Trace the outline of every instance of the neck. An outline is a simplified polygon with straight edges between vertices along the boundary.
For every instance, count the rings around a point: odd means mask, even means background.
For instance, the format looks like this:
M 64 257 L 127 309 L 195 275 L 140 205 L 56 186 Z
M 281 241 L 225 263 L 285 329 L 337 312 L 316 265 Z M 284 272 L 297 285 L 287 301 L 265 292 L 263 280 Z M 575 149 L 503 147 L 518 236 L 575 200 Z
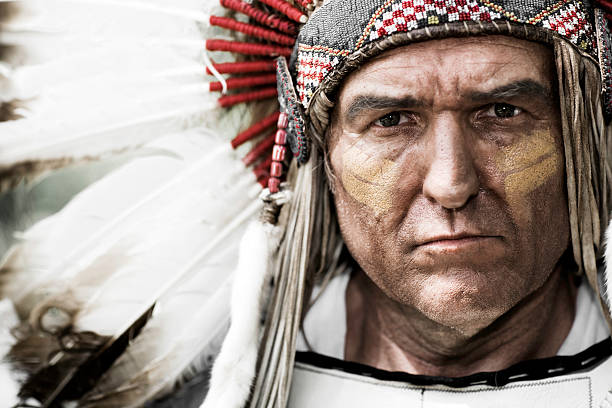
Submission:
M 347 331 L 345 345 L 345 359 L 366 364 L 390 371 L 402 371 L 416 374 L 454 377 L 463 376 L 483 371 L 495 371 L 503 369 L 515 363 L 529 359 L 550 357 L 555 355 L 570 331 L 574 317 L 576 289 L 567 274 L 562 273 L 560 267 L 552 273 L 544 285 L 490 325 L 476 333 L 468 335 L 430 320 L 413 308 L 398 303 L 388 298 L 361 270 L 352 276 L 347 289 Z

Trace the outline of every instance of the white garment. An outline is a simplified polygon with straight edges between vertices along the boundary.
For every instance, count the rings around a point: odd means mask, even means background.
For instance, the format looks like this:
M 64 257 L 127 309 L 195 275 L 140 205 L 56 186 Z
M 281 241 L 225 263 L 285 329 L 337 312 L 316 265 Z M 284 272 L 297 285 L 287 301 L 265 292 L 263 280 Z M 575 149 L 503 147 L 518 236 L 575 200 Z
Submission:
M 332 279 L 321 294 L 321 287 L 314 287 L 312 299 L 318 298 L 308 311 L 303 321 L 303 326 L 298 335 L 297 346 L 297 351 L 313 351 L 328 356 L 340 359 L 344 359 L 344 344 L 346 332 L 346 292 L 351 273 L 344 273 Z
M 395 408 L 564 408 L 612 408 L 612 357 L 603 362 L 585 371 L 537 380 L 513 382 L 503 386 L 478 385 L 456 388 L 440 385 L 418 386 L 405 381 L 383 380 L 367 376 L 349 373 L 335 368 L 324 368 L 297 361 L 295 366 L 288 408 L 347 408 L 370 408 L 374 407 Z
M 567 337 L 556 355 L 573 355 L 610 336 L 607 325 L 594 292 L 584 279 L 583 282 L 579 288 L 576 303 L 575 318 L 571 329 Z
M 607 357 L 600 363 L 592 364 L 589 368 L 562 375 L 554 376 L 557 368 L 548 369 L 550 377 L 537 380 L 517 380 L 502 386 L 486 385 L 482 383 L 456 388 L 443 385 L 416 385 L 410 381 L 393 378 L 381 378 L 376 375 L 349 370 L 351 363 L 333 362 L 329 364 L 305 360 L 296 362 L 288 405 L 289 408 L 334 407 L 368 408 L 373 407 L 398 408 L 412 407 L 429 408 L 522 408 L 526 407 L 583 408 L 612 408 L 612 357 Z M 298 338 L 298 350 L 315 352 L 342 360 L 344 353 L 344 340 L 346 332 L 346 290 L 351 274 L 344 274 L 332 280 L 308 312 L 304 321 L 303 328 L 311 348 L 309 348 L 302 332 Z M 578 290 L 575 319 L 569 334 L 560 349 L 558 355 L 574 355 L 607 338 L 609 333 L 593 292 L 585 282 Z M 583 357 L 580 365 L 587 367 L 591 357 Z
M 301 351 L 313 351 L 328 356 L 340 359 L 344 359 L 344 343 L 346 332 L 346 291 L 350 277 L 349 272 L 334 278 L 323 292 L 319 295 L 320 288 L 314 288 L 313 297 L 320 295 L 305 317 L 302 330 L 299 335 L 297 349 Z M 606 323 L 594 294 L 585 281 L 578 289 L 574 322 L 569 334 L 559 350 L 557 355 L 573 355 L 610 336 Z

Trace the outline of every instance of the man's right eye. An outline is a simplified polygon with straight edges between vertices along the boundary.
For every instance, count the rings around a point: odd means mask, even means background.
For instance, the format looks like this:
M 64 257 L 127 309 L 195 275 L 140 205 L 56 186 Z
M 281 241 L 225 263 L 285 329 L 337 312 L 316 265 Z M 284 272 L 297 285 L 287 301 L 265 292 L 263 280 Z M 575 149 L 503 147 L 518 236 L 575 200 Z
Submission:
M 485 116 L 492 117 L 500 119 L 508 119 L 517 116 L 524 111 L 520 108 L 511 104 L 503 103 L 496 103 L 491 105 L 485 113 Z
M 401 113 L 399 112 L 391 112 L 383 116 L 374 122 L 375 125 L 383 127 L 391 127 L 400 124 L 401 117 Z

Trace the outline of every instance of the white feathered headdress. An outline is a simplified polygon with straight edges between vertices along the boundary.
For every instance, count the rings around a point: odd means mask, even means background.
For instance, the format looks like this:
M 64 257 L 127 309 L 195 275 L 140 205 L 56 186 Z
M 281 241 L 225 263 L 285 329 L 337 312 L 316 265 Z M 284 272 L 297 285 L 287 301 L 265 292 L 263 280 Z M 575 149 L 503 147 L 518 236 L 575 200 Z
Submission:
M 601 231 L 608 221 L 610 127 L 604 116 L 612 114 L 612 81 L 606 69 L 612 59 L 605 10 L 612 11 L 609 1 L 599 1 L 605 9 L 592 9 L 580 2 L 561 2 L 522 22 L 516 17 L 539 11 L 518 0 L 503 1 L 518 13 L 502 13 L 498 8 L 455 1 L 437 2 L 429 17 L 412 6 L 403 9 L 412 23 L 397 22 L 394 1 L 329 1 L 312 13 L 318 2 L 310 0 L 102 0 L 0 0 L 0 188 L 12 197 L 41 188 L 61 196 L 61 211 L 36 208 L 36 218 L 52 213 L 20 234 L 0 265 L 0 353 L 6 353 L 0 374 L 2 403 L 54 406 L 69 402 L 80 407 L 138 407 L 158 401 L 158 406 L 198 406 L 208 390 L 205 408 L 225 408 L 285 406 L 291 381 L 296 337 L 312 281 L 333 270 L 343 248 L 325 179 L 324 136 L 333 106 L 333 92 L 349 72 L 386 49 L 418 40 L 473 33 L 514 35 L 549 42 L 554 49 L 559 78 L 574 259 L 597 292 L 600 288 L 595 260 L 602 251 Z M 293 48 L 298 26 L 312 17 L 300 32 L 300 47 Z M 290 72 L 285 58 L 291 56 L 296 72 Z M 573 22 L 570 31 L 560 20 Z
M 305 14 L 282 0 L 266 0 L 257 7 L 241 0 L 0 0 L 0 103 L 0 187 L 9 196 L 37 186 L 55 190 L 67 204 L 21 233 L 2 261 L 0 280 L 4 357 L 0 379 L 1 407 L 24 403 L 49 407 L 72 401 L 81 407 L 138 407 L 170 394 L 182 384 L 202 384 L 196 400 L 204 397 L 213 360 L 225 339 L 207 406 L 241 406 L 249 396 L 263 330 L 260 310 L 275 314 L 274 305 L 293 301 L 289 314 L 299 310 L 301 299 L 283 299 L 290 289 L 285 277 L 271 277 L 268 254 L 277 252 L 281 232 L 275 225 L 280 206 L 290 199 L 289 193 L 277 190 L 286 167 L 284 131 L 287 116 L 279 114 L 274 56 L 290 56 L 298 24 L 306 20 Z M 273 285 L 276 299 L 263 305 L 261 295 Z M 268 336 L 269 346 L 291 335 Z M 262 187 L 271 184 L 272 196 L 266 188 L 263 201 L 259 198 Z M 283 324 L 295 332 L 299 319 Z M 241 393 L 226 389 L 229 378 Z M 282 355 L 279 361 L 286 366 L 293 359 Z M 267 383 L 276 384 L 281 376 L 275 374 Z M 305 251 L 300 264 L 290 268 L 305 267 Z M 262 221 L 256 220 L 266 201 Z

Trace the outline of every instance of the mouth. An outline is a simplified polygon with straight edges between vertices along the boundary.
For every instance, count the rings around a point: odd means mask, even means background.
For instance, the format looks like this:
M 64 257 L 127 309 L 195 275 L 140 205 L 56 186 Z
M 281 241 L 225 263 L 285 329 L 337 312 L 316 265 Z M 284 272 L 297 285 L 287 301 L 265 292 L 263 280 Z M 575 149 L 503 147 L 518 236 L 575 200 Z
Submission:
M 496 241 L 501 240 L 502 236 L 475 234 L 466 234 L 455 234 L 430 237 L 416 244 L 419 247 L 429 250 L 439 250 L 447 252 L 448 251 L 467 249 L 471 247 L 481 247 Z

